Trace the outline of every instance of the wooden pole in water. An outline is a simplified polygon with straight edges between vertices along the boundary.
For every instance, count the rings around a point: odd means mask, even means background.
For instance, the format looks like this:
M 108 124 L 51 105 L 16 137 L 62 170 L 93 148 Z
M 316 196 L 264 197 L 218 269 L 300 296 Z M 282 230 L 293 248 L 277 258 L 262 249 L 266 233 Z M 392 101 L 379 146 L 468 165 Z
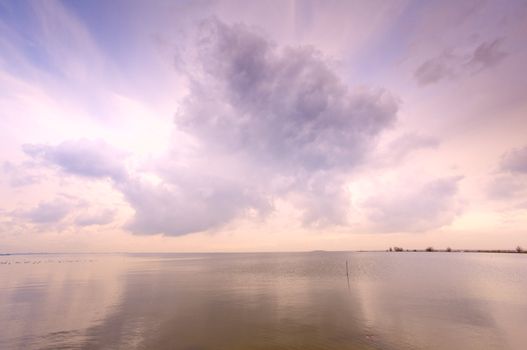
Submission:
M 350 288 L 349 274 L 348 261 L 349 260 L 346 260 L 346 271 L 347 279 L 348 291 Z

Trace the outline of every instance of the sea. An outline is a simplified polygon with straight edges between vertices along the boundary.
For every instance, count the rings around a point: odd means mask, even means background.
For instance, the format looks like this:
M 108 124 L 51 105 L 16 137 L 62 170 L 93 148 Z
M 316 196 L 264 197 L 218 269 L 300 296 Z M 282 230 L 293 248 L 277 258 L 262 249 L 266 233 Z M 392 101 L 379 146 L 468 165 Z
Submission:
M 37 254 L 0 256 L 0 349 L 171 349 L 194 350 L 219 349 L 262 349 L 527 349 L 527 254 L 420 252 L 316 252 L 296 253 L 192 253 L 140 254 Z

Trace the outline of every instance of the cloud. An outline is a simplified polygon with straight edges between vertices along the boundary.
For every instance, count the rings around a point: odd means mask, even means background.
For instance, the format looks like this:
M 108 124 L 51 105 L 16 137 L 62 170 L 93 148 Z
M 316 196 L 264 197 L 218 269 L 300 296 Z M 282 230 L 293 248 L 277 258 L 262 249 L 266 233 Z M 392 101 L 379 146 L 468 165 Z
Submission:
M 346 182 L 344 178 L 339 178 L 336 174 L 324 172 L 319 172 L 305 180 L 305 182 L 300 182 L 293 193 L 293 202 L 297 208 L 302 208 L 302 222 L 304 226 L 313 226 L 321 228 L 336 225 L 346 225 L 349 212 L 349 194 L 346 188 Z
M 198 140 L 203 152 L 218 157 L 235 154 L 238 162 L 242 162 L 240 176 L 250 179 L 249 187 L 255 186 L 268 197 L 291 197 L 303 214 L 303 224 L 329 225 L 346 223 L 348 202 L 345 190 L 345 174 L 351 171 L 367 157 L 379 134 L 395 122 L 399 101 L 386 90 L 372 88 L 352 89 L 345 85 L 321 53 L 310 47 L 294 47 L 280 48 L 241 24 L 230 26 L 212 18 L 201 25 L 198 36 L 197 62 L 201 63 L 191 75 L 192 82 L 191 89 L 176 117 L 178 127 Z
M 369 210 L 368 218 L 373 224 L 376 230 L 384 232 L 424 232 L 450 224 L 459 213 L 460 209 L 456 196 L 458 191 L 458 184 L 462 177 L 447 177 L 430 181 L 422 185 L 414 185 L 405 189 L 399 188 L 391 192 L 380 193 L 366 200 L 364 204 Z
M 422 135 L 414 133 L 406 133 L 389 142 L 384 149 L 381 150 L 377 160 L 384 164 L 391 165 L 398 163 L 414 152 L 425 149 L 433 149 L 439 147 L 440 141 L 434 137 Z
M 251 208 L 262 214 L 270 209 L 270 205 L 250 188 L 243 188 L 240 184 L 226 182 L 212 176 L 210 177 L 180 179 L 176 182 L 168 183 L 152 184 L 136 178 L 118 186 L 128 202 L 135 211 L 135 215 L 126 227 L 134 233 L 141 234 L 155 234 L 162 233 L 175 236 L 218 228 L 236 218 L 246 215 Z
M 507 53 L 501 49 L 503 38 L 498 38 L 491 41 L 486 41 L 482 42 L 475 48 L 470 50 L 469 54 L 463 54 L 458 52 L 461 50 L 445 50 L 437 56 L 429 59 L 422 63 L 414 72 L 414 77 L 419 85 L 424 86 L 440 82 L 441 80 L 450 79 L 469 74 L 474 74 L 497 65 L 507 56 Z
M 488 196 L 492 199 L 503 200 L 520 197 L 526 193 L 527 189 L 527 182 L 524 178 L 510 174 L 502 174 L 492 179 L 488 186 L 487 191 Z
M 514 149 L 504 154 L 501 161 L 500 168 L 503 171 L 507 172 L 523 174 L 527 174 L 527 145 L 526 147 Z
M 257 157 L 262 165 L 270 166 L 281 172 L 296 172 L 299 168 L 312 171 L 336 168 L 349 168 L 361 161 L 375 137 L 395 121 L 398 105 L 397 100 L 386 91 L 381 89 L 350 90 L 330 67 L 320 52 L 308 47 L 287 48 L 280 50 L 264 38 L 250 31 L 243 25 L 228 26 L 216 20 L 210 20 L 203 23 L 200 31 L 198 56 L 201 63 L 202 75 L 194 79 L 190 95 L 185 101 L 176 121 L 182 129 L 195 136 L 209 149 L 220 149 L 226 152 L 236 151 L 251 157 Z
M 436 83 L 446 78 L 450 78 L 455 75 L 452 62 L 456 59 L 449 53 L 445 52 L 440 55 L 436 57 L 430 59 L 421 64 L 417 69 L 414 74 L 415 79 L 417 80 L 418 84 L 423 86 L 431 84 Z
M 79 226 L 83 226 L 102 225 L 108 224 L 112 222 L 115 216 L 115 210 L 101 210 L 103 211 L 91 212 L 85 212 L 77 216 L 75 220 L 75 224 Z
M 481 43 L 474 51 L 472 57 L 467 64 L 478 69 L 483 69 L 494 66 L 500 63 L 508 54 L 500 48 L 504 39 L 498 38 L 494 40 Z
M 20 187 L 27 186 L 41 182 L 41 177 L 31 171 L 32 165 L 25 163 L 26 164 L 16 165 L 11 162 L 7 161 L 3 163 L 2 168 L 3 173 L 8 177 L 8 183 L 13 187 Z
M 522 148 L 515 148 L 503 154 L 499 163 L 498 169 L 498 173 L 493 175 L 493 176 L 487 187 L 487 194 L 489 198 L 496 200 L 514 200 L 523 199 L 527 193 L 527 145 Z
M 119 182 L 126 177 L 126 171 L 122 161 L 124 153 L 117 150 L 103 141 L 93 141 L 85 139 L 79 140 L 74 140 L 66 141 L 56 146 L 43 145 L 39 144 L 27 144 L 23 145 L 23 151 L 34 159 L 43 161 L 58 166 L 63 172 L 75 175 L 93 178 L 99 178 L 108 177 Z
M 53 201 L 47 202 L 40 202 L 37 206 L 26 211 L 19 212 L 17 215 L 33 223 L 40 224 L 47 224 L 60 222 L 64 218 L 69 214 L 72 208 L 71 204 L 62 200 L 58 199 Z

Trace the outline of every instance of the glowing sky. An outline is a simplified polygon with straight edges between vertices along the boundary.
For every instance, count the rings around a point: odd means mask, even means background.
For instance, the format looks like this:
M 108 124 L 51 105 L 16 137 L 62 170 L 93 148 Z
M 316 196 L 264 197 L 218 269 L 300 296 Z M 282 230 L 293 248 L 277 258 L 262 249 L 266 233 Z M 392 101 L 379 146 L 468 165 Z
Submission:
M 523 1 L 365 1 L 2 1 L 0 9 L 0 252 L 75 251 L 277 251 L 324 249 L 384 249 L 395 245 L 410 248 L 504 248 L 527 247 L 527 32 L 527 3 Z

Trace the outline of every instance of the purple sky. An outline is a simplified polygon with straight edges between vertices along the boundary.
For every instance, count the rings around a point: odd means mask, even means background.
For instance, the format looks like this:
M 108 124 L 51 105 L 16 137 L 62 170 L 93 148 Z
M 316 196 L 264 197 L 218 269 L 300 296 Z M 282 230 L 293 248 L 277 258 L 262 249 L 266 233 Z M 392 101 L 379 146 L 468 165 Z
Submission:
M 524 69 L 527 58 L 527 4 L 523 1 L 393 1 L 10 1 L 0 3 L 0 252 L 57 251 L 276 251 L 324 249 L 384 249 L 395 245 L 410 248 L 504 248 L 527 247 L 527 80 Z

